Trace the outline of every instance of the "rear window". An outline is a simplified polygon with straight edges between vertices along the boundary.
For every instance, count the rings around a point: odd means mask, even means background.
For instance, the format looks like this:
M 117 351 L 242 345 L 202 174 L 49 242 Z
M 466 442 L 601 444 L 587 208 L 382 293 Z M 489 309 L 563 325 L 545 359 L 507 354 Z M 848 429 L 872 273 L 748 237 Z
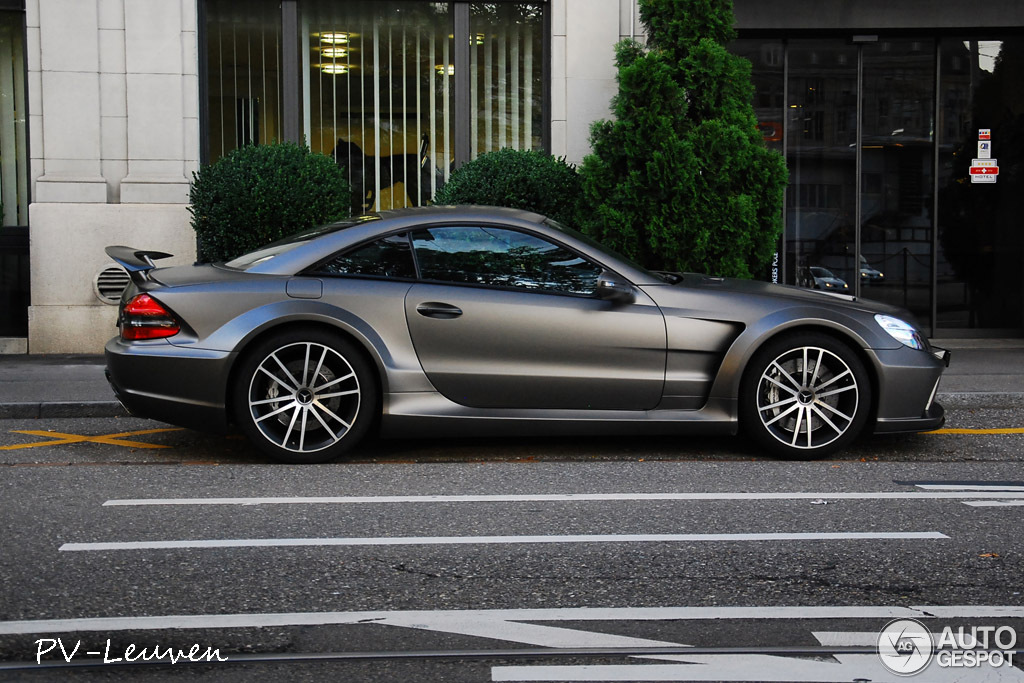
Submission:
M 246 270 L 280 254 L 285 253 L 297 247 L 321 236 L 376 220 L 380 220 L 380 216 L 374 215 L 364 215 L 352 219 L 304 230 L 243 255 L 225 263 L 226 267 L 239 270 Z

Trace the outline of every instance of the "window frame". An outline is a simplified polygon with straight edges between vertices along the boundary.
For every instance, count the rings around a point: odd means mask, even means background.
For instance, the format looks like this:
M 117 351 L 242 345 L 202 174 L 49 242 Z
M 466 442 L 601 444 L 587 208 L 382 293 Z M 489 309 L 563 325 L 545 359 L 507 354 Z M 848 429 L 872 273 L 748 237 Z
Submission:
M 283 140 L 304 145 L 301 109 L 309 104 L 303 102 L 301 69 L 300 0 L 280 0 L 281 20 L 281 50 L 279 57 L 281 72 L 281 128 Z M 452 61 L 455 71 L 453 101 L 453 170 L 472 159 L 470 64 L 470 7 L 480 0 L 446 0 L 452 7 L 454 44 Z M 489 0 L 498 3 L 532 2 L 542 6 L 541 103 L 541 149 L 546 153 L 551 154 L 552 74 L 552 33 L 551 0 Z M 207 0 L 200 0 L 198 8 L 197 42 L 199 46 L 198 65 L 199 69 L 200 165 L 210 164 L 209 58 L 207 51 Z M 423 3 L 429 0 L 409 0 Z

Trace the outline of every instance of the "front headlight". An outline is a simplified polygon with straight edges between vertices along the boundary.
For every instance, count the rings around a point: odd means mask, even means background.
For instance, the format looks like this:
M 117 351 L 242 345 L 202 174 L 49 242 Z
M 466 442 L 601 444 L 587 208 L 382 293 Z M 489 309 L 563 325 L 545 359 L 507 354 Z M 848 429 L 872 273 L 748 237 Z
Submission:
M 908 322 L 891 316 L 880 314 L 874 316 L 877 322 L 888 334 L 901 343 L 911 348 L 922 350 L 926 349 L 926 343 L 916 328 Z

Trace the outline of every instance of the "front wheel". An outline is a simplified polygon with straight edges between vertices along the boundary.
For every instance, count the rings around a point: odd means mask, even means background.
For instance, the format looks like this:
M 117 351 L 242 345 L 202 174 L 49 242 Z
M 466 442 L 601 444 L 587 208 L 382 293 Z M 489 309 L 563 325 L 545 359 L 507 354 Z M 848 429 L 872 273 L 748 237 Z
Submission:
M 862 431 L 870 410 L 871 393 L 870 382 L 863 364 L 849 347 L 832 337 L 817 333 L 786 335 L 771 342 L 757 353 L 748 366 L 739 396 L 741 426 L 750 437 L 775 454 L 788 459 L 811 459 L 827 455 L 846 446 Z
M 356 445 L 369 429 L 377 403 L 377 389 L 368 363 L 352 344 L 325 331 L 312 329 L 291 331 L 275 335 L 260 343 L 242 361 L 233 387 L 236 422 L 252 443 L 273 459 L 290 463 L 315 463 L 333 460 Z

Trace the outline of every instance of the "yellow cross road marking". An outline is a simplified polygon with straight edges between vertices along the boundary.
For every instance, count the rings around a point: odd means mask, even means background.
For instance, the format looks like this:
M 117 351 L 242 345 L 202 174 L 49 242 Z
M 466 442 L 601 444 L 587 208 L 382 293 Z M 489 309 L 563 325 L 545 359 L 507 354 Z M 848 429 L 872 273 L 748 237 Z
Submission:
M 170 446 L 129 440 L 124 440 L 123 437 L 175 431 L 181 431 L 181 428 L 162 428 L 93 436 L 69 434 L 57 432 L 30 430 L 15 430 L 11 432 L 36 436 L 47 437 L 51 440 L 38 442 L 0 446 L 0 450 L 10 450 L 85 442 L 129 447 L 134 448 L 170 448 Z
M 924 432 L 927 434 L 1024 434 L 1024 428 L 1002 428 L 980 429 L 952 428 Z

